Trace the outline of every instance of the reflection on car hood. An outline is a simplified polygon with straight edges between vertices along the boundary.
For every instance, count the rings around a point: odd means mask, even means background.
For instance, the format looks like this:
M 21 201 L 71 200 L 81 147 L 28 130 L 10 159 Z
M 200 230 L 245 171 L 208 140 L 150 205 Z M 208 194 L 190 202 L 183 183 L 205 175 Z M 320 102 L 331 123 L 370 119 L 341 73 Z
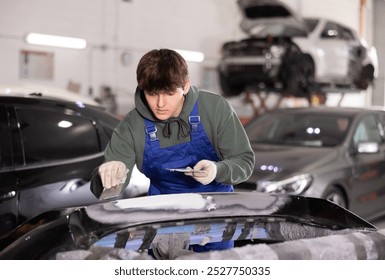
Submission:
M 252 29 L 259 25 L 269 25 L 276 24 L 288 26 L 294 26 L 307 32 L 306 26 L 301 18 L 287 5 L 277 0 L 238 0 L 238 4 L 243 16 L 240 26 L 245 33 L 249 33 Z
M 338 152 L 336 148 L 304 147 L 269 145 L 257 144 L 253 143 L 252 147 L 255 153 L 255 170 L 254 175 L 259 179 L 267 177 L 284 177 L 288 174 L 295 174 L 298 172 L 310 172 L 320 166 L 325 166 L 325 162 L 332 162 L 336 157 Z M 257 179 L 254 176 L 253 179 Z
M 127 199 L 108 202 L 89 206 L 84 208 L 89 218 L 102 224 L 134 226 L 167 221 L 177 221 L 202 218 L 209 219 L 240 217 L 265 216 L 287 218 L 295 220 L 300 220 L 304 223 L 321 225 L 332 228 L 367 227 L 372 226 L 352 213 L 326 200 L 315 198 L 308 198 L 297 196 L 271 194 L 255 192 L 251 193 L 244 193 L 210 193 L 176 194 L 162 195 Z M 323 209 L 321 214 L 319 210 Z
M 253 193 L 207 193 L 162 195 L 112 201 L 84 207 L 66 209 L 48 212 L 37 217 L 22 225 L 0 240 L 0 259 L 16 259 L 43 258 L 55 251 L 62 251 L 65 246 L 68 250 L 85 249 L 89 248 L 97 241 L 112 235 L 114 244 L 123 240 L 114 238 L 121 236 L 127 243 L 127 239 L 138 238 L 142 248 L 149 245 L 162 228 L 168 227 L 181 233 L 191 235 L 207 232 L 216 225 L 220 225 L 226 230 L 226 234 L 220 233 L 219 238 L 238 239 L 237 232 L 249 230 L 244 236 L 251 234 L 251 230 L 264 233 L 264 239 L 276 242 L 281 241 L 322 236 L 340 232 L 353 231 L 376 231 L 376 227 L 349 211 L 337 205 L 326 200 L 316 198 L 251 192 Z

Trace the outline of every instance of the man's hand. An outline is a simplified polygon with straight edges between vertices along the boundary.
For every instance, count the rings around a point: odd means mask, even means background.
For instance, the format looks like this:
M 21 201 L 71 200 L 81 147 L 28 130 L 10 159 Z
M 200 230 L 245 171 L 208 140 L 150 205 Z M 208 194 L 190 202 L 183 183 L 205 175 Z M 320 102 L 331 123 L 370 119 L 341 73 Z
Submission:
M 126 179 L 128 171 L 128 170 L 123 162 L 119 161 L 110 161 L 105 163 L 104 163 L 99 167 L 98 171 L 104 188 L 111 189 L 109 188 L 115 187 L 119 184 L 124 183 Z
M 212 182 L 215 178 L 217 173 L 217 169 L 215 163 L 211 161 L 207 160 L 200 160 L 194 167 L 191 171 L 187 172 L 186 171 L 184 175 L 191 176 L 196 180 L 204 185 L 206 185 Z M 201 171 L 199 172 L 193 172 L 195 171 Z

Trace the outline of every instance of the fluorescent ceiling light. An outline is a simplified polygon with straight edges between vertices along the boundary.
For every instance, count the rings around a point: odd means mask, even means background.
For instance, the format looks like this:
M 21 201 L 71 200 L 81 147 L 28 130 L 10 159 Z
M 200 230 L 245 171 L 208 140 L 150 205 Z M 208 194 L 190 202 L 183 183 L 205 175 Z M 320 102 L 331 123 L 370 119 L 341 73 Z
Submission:
M 28 35 L 27 33 L 26 39 L 27 43 L 37 45 L 60 47 L 78 49 L 85 49 L 87 44 L 85 39 L 70 37 L 59 36 L 44 34 L 33 33 L 29 33 Z
M 200 52 L 195 51 L 179 50 L 176 49 L 175 51 L 177 51 L 186 61 L 195 62 L 202 62 L 204 59 L 204 54 Z

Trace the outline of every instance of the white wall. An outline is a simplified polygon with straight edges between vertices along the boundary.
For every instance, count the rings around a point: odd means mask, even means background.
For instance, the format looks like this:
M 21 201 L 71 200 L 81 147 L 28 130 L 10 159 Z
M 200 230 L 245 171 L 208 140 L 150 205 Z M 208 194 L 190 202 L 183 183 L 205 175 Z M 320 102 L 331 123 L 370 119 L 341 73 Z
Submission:
M 128 111 L 136 83 L 135 69 L 139 58 L 150 49 L 164 47 L 200 51 L 204 53 L 206 58 L 203 64 L 189 63 L 192 84 L 202 85 L 202 69 L 205 67 L 214 68 L 220 55 L 221 43 L 231 39 L 237 39 L 243 36 L 238 27 L 240 16 L 235 0 L 133 0 L 129 1 L 115 0 L 0 0 L 0 83 L 15 82 L 19 81 L 19 53 L 21 49 L 54 52 L 54 78 L 50 81 L 34 81 L 36 82 L 65 87 L 70 80 L 81 83 L 81 94 L 87 95 L 90 87 L 94 90 L 94 96 L 98 96 L 100 85 L 110 85 L 119 95 L 120 111 Z M 285 0 L 285 2 L 304 15 L 320 15 L 339 20 L 357 29 L 359 24 L 359 0 Z M 24 41 L 24 36 L 29 32 L 35 32 L 85 38 L 89 44 L 86 50 L 71 50 L 28 45 Z M 125 51 L 130 59 L 128 65 L 122 65 L 120 57 Z

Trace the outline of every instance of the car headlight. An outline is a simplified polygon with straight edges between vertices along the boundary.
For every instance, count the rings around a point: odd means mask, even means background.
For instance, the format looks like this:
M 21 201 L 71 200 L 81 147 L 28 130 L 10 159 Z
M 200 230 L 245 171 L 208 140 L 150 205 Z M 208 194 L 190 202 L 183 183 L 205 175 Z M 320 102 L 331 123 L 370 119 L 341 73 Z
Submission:
M 297 175 L 284 180 L 274 182 L 270 181 L 269 182 L 265 182 L 261 185 L 261 189 L 265 192 L 274 193 L 280 193 L 293 194 L 297 195 L 303 193 L 311 184 L 313 179 L 311 175 L 307 174 L 300 174 L 302 175 Z
M 272 56 L 276 58 L 280 58 L 284 53 L 285 51 L 284 47 L 275 45 L 274 45 L 270 47 L 270 52 Z

